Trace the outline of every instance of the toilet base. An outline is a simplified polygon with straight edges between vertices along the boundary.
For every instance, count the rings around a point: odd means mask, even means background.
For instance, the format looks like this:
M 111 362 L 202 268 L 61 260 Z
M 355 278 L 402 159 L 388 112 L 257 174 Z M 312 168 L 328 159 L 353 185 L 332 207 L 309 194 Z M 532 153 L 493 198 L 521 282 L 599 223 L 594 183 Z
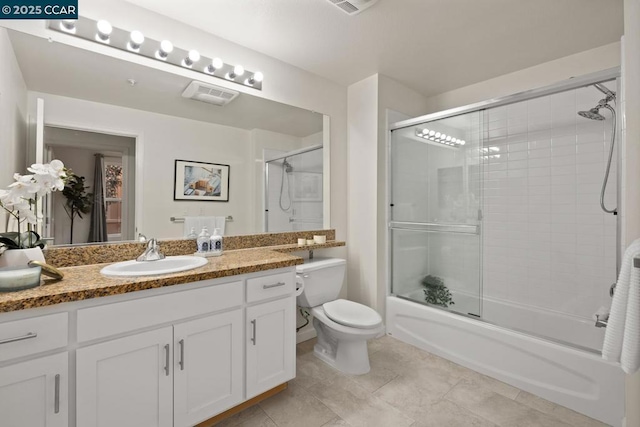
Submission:
M 382 325 L 378 328 L 371 330 L 361 330 L 345 327 L 342 325 L 335 325 L 334 329 L 325 323 L 335 324 L 324 316 L 318 314 L 313 318 L 313 325 L 316 330 L 318 340 L 314 348 L 314 355 L 324 362 L 336 369 L 344 373 L 352 375 L 360 375 L 368 373 L 370 369 L 367 340 L 374 338 L 382 333 L 384 329 Z M 323 317 L 321 321 L 318 317 Z
M 368 354 L 367 341 L 352 341 L 350 342 L 341 342 L 338 347 L 338 350 L 334 356 L 321 347 L 316 344 L 314 347 L 314 355 L 324 362 L 336 369 L 346 374 L 357 375 L 362 375 L 370 372 L 370 366 Z

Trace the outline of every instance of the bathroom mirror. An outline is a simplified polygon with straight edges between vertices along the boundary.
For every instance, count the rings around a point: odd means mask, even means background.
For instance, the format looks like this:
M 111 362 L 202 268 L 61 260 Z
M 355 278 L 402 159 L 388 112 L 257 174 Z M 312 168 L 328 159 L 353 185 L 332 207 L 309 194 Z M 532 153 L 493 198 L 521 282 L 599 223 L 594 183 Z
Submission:
M 327 150 L 329 118 L 321 114 L 243 93 L 219 93 L 216 88 L 192 82 L 206 80 L 204 76 L 189 78 L 14 31 L 7 30 L 26 87 L 28 132 L 25 140 L 27 161 L 61 159 L 76 175 L 83 176 L 88 193 L 104 193 L 104 219 L 98 218 L 90 225 L 90 212 L 74 219 L 73 229 L 65 204 L 68 198 L 59 192 L 45 201 L 42 234 L 55 245 L 88 243 L 90 231 L 97 235 L 106 222 L 107 242 L 137 239 L 140 233 L 155 238 L 184 238 L 193 224 L 199 233 L 202 224 L 221 223 L 225 235 L 304 230 L 328 228 L 328 219 L 323 215 L 324 201 L 329 199 Z M 185 97 L 187 87 L 210 102 Z M 43 120 L 43 137 L 38 140 L 37 121 Z M 231 101 L 222 106 L 210 104 L 231 97 Z M 10 182 L 2 182 L 0 188 L 6 187 Z

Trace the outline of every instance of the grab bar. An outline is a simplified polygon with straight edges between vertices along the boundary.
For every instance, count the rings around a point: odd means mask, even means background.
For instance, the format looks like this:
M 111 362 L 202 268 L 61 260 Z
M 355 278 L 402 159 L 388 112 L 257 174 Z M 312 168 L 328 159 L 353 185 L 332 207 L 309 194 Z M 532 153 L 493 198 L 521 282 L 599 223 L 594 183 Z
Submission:
M 480 234 L 480 229 L 479 225 L 463 224 L 453 224 L 431 223 L 401 222 L 402 221 L 391 221 L 389 224 L 390 229 L 412 230 L 428 232 L 454 233 L 469 234 Z

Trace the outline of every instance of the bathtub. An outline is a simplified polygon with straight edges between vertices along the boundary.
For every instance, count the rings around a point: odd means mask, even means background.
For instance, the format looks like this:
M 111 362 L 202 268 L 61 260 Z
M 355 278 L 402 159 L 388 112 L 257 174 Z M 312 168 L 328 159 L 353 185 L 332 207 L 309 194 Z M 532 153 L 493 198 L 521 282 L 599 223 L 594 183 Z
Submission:
M 619 365 L 605 361 L 598 353 L 578 349 L 523 333 L 393 296 L 388 296 L 386 304 L 386 320 L 387 332 L 396 338 L 474 370 L 616 427 L 622 426 L 624 414 L 624 374 Z M 485 311 L 492 317 L 509 316 L 508 306 L 501 307 L 496 301 L 483 301 Z M 590 345 L 601 338 L 602 331 L 591 332 L 584 330 L 577 335 Z M 564 331 L 559 326 L 558 333 L 566 333 L 571 327 Z M 532 319 L 536 320 L 534 311 Z

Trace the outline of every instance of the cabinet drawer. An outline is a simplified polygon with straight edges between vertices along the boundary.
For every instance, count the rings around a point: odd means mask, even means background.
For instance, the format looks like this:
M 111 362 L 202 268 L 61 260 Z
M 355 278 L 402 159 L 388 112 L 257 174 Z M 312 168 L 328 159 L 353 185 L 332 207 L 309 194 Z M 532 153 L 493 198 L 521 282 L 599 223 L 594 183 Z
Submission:
M 23 356 L 34 354 L 62 347 L 66 347 L 68 340 L 68 316 L 66 312 L 50 315 L 24 319 L 0 324 L 0 362 Z
M 115 335 L 122 333 L 175 321 L 204 314 L 211 313 L 229 308 L 242 305 L 243 293 L 242 280 L 228 283 L 216 284 L 201 288 L 127 301 L 78 310 L 78 342 L 83 342 Z
M 253 278 L 247 280 L 247 302 L 251 303 L 276 297 L 287 295 L 293 293 L 295 289 L 295 280 L 293 272 L 285 272 L 287 273 L 282 273 Z

